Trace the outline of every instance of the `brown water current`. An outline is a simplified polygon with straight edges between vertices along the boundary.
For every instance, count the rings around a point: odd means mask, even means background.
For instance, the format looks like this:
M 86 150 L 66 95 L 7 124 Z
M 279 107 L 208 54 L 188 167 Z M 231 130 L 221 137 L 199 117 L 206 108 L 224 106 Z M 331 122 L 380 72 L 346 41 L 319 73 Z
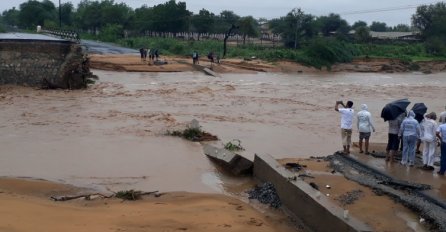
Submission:
M 267 153 L 277 158 L 319 156 L 332 154 L 341 147 L 339 132 L 339 115 L 334 109 L 335 100 L 353 100 L 357 111 L 361 103 L 367 103 L 374 118 L 377 131 L 371 138 L 371 142 L 385 142 L 387 138 L 387 124 L 379 118 L 382 107 L 389 101 L 407 97 L 413 102 L 424 102 L 429 107 L 428 111 L 442 112 L 446 97 L 444 73 L 427 75 L 419 74 L 367 74 L 355 73 L 319 74 L 225 74 L 220 78 L 210 77 L 200 73 L 122 73 L 94 70 L 101 80 L 86 90 L 69 91 L 59 90 L 38 90 L 26 87 L 0 86 L 0 176 L 30 177 L 47 179 L 87 187 L 116 190 L 127 189 L 230 193 L 251 181 L 247 178 L 237 179 L 218 171 L 202 152 L 202 145 L 163 135 L 167 130 L 182 129 L 191 119 L 197 119 L 204 130 L 219 136 L 218 146 L 235 138 L 241 140 L 245 156 L 252 159 L 255 153 Z M 355 141 L 357 137 L 356 130 L 353 135 Z

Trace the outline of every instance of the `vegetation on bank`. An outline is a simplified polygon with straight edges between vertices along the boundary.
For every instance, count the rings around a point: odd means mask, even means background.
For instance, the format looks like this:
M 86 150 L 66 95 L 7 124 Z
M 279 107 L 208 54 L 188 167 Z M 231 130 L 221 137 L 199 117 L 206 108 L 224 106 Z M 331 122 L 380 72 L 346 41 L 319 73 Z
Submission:
M 363 21 L 357 21 L 351 25 L 338 14 L 331 13 L 327 15 L 317 16 L 306 13 L 298 8 L 293 9 L 284 16 L 270 20 L 263 18 L 256 19 L 251 16 L 240 16 L 229 10 L 224 10 L 217 15 L 203 8 L 197 14 L 188 10 L 186 2 L 169 0 L 164 3 L 151 6 L 144 5 L 134 9 L 123 3 L 118 3 L 112 0 L 83 0 L 75 7 L 70 1 L 66 1 L 57 8 L 51 0 L 28 0 L 16 8 L 3 11 L 0 16 L 0 26 L 2 22 L 8 28 L 15 28 L 35 30 L 37 25 L 49 28 L 58 28 L 83 32 L 82 38 L 100 40 L 138 49 L 142 47 L 157 48 L 162 54 L 189 55 L 196 49 L 203 58 L 211 51 L 222 56 L 223 41 L 200 40 L 200 34 L 197 41 L 184 41 L 167 38 L 143 38 L 148 32 L 167 33 L 191 32 L 205 34 L 220 34 L 227 38 L 230 34 L 239 35 L 243 42 L 242 46 L 230 47 L 225 57 L 249 58 L 254 56 L 266 60 L 289 60 L 320 68 L 325 66 L 329 68 L 334 63 L 351 61 L 354 57 L 380 57 L 400 59 L 407 62 L 421 60 L 446 60 L 446 2 L 418 6 L 416 12 L 412 17 L 412 26 L 401 24 L 390 28 L 384 22 L 373 22 L 369 25 Z M 371 31 L 380 32 L 415 32 L 410 37 L 418 42 L 381 41 L 372 37 Z M 282 46 L 271 48 L 245 43 L 246 37 L 259 38 L 260 34 L 280 35 Z
M 365 57 L 374 58 L 384 58 L 397 59 L 408 62 L 419 61 L 446 60 L 446 56 L 436 56 L 426 52 L 425 45 L 421 42 L 400 42 L 384 44 L 370 43 L 357 43 L 350 41 L 344 41 L 334 38 L 325 38 L 321 37 L 313 40 L 298 49 L 291 49 L 283 47 L 268 47 L 250 44 L 234 46 L 230 46 L 226 58 L 235 58 L 250 59 L 254 57 L 272 62 L 282 60 L 287 60 L 297 62 L 318 68 L 329 67 L 334 63 L 349 62 L 356 58 L 361 58 Z M 172 38 L 144 37 L 133 37 L 135 38 L 119 39 L 111 42 L 117 43 L 122 46 L 137 49 L 143 47 L 153 49 L 158 49 L 162 55 L 174 55 L 191 57 L 193 51 L 197 51 L 200 55 L 201 59 L 207 59 L 206 55 L 211 51 L 221 56 L 223 44 L 223 41 L 209 40 L 202 40 L 198 41 L 190 40 L 180 40 Z M 94 37 L 90 35 L 87 39 L 98 39 L 102 40 L 105 38 Z

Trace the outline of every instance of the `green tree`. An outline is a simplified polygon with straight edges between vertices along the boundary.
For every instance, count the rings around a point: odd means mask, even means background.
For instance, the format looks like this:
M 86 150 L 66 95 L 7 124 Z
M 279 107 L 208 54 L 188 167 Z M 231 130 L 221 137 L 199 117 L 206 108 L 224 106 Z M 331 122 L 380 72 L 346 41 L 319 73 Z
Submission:
M 426 47 L 427 51 L 433 54 L 440 55 L 446 55 L 446 3 L 442 2 L 428 5 L 423 5 L 418 7 L 415 14 L 412 17 L 412 21 L 413 25 L 421 31 L 422 36 L 426 41 Z
M 66 27 L 69 27 L 73 25 L 74 19 L 74 7 L 72 3 L 70 2 L 64 2 L 66 3 L 62 3 L 60 7 L 61 9 L 61 17 L 62 25 Z
M 367 23 L 364 21 L 358 20 L 360 21 L 356 21 L 352 26 L 352 29 L 356 30 L 360 27 L 367 27 Z
M 14 7 L 11 9 L 3 11 L 2 16 L 3 23 L 7 25 L 14 26 L 18 26 L 19 24 L 19 17 L 20 11 Z
M 19 26 L 26 28 L 34 28 L 38 25 L 45 26 L 44 22 L 57 22 L 57 13 L 55 5 L 49 0 L 44 0 L 41 2 L 34 0 L 29 0 L 29 1 L 21 4 L 19 13 L 18 17 L 19 21 Z
M 373 31 L 379 32 L 383 32 L 387 31 L 387 27 L 386 23 L 382 22 L 380 22 L 374 21 L 370 26 L 370 30 Z
M 98 32 L 102 25 L 102 15 L 100 11 L 101 10 L 101 6 L 99 2 L 98 1 L 82 0 L 78 5 L 76 14 L 75 15 L 75 23 L 78 28 L 96 33 L 97 32 Z
M 199 11 L 199 14 L 195 15 L 192 16 L 191 22 L 196 32 L 200 33 L 204 33 L 209 32 L 211 31 L 214 25 L 215 19 L 215 15 L 207 10 L 205 9 L 203 9 Z
M 186 2 L 180 2 L 176 3 L 175 0 L 170 0 L 164 4 L 160 4 L 153 7 L 151 13 L 151 29 L 155 31 L 164 32 L 174 32 L 174 33 L 178 32 L 187 31 L 189 26 L 190 16 L 191 18 L 192 13 L 186 9 Z
M 349 25 L 348 25 L 347 21 L 341 18 L 340 15 L 331 13 L 327 16 L 322 16 L 318 18 L 317 19 L 316 25 L 318 25 L 320 29 L 320 32 L 325 36 L 329 36 L 333 33 L 341 35 L 347 35 L 350 29 Z
M 233 11 L 225 10 L 221 12 L 219 16 L 215 16 L 214 26 L 212 31 L 216 33 L 226 33 L 229 27 L 230 29 L 231 27 L 231 26 L 236 24 L 240 18 L 241 17 L 233 12 Z
M 369 28 L 365 26 L 361 26 L 361 27 L 356 28 L 355 33 L 355 39 L 360 42 L 368 42 L 371 38 L 370 32 Z
M 410 32 L 411 30 L 410 26 L 405 24 L 398 24 L 398 25 L 393 27 L 392 30 L 392 31 L 401 32 Z
M 243 38 L 243 44 L 245 44 L 247 35 L 248 36 L 255 37 L 259 35 L 258 24 L 256 20 L 251 16 L 246 16 L 248 17 L 243 17 L 239 20 L 238 24 L 239 28 L 239 32 L 242 34 Z
M 281 34 L 285 46 L 289 47 L 296 48 L 300 47 L 301 43 L 314 35 L 313 16 L 306 14 L 299 8 L 296 8 L 291 11 L 286 16 L 282 18 L 278 21 L 272 22 L 272 26 L 277 26 L 277 28 L 272 30 L 275 33 Z

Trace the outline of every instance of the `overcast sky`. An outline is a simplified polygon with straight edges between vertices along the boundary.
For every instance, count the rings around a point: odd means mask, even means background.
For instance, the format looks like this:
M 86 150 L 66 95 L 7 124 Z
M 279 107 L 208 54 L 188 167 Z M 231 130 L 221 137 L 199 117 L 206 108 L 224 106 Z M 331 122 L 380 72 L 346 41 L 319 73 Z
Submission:
M 430 4 L 440 1 L 428 0 L 324 0 L 320 1 L 312 0 L 183 0 L 187 5 L 187 9 L 195 13 L 204 8 L 218 15 L 223 10 L 230 10 L 241 16 L 246 16 L 250 15 L 256 18 L 263 17 L 269 19 L 285 16 L 290 10 L 297 7 L 302 9 L 306 13 L 318 16 L 333 13 L 339 14 L 351 24 L 359 19 L 368 22 L 369 24 L 373 21 L 378 21 L 387 23 L 390 27 L 401 23 L 406 24 L 410 24 L 411 15 L 415 13 L 415 6 L 422 4 Z M 137 8 L 145 4 L 151 6 L 165 2 L 168 0 L 128 0 L 124 1 L 118 0 L 114 2 L 124 2 L 132 8 Z M 17 7 L 27 0 L 0 0 L 0 12 L 13 7 Z M 80 0 L 69 0 L 76 7 Z M 59 0 L 52 0 L 57 7 Z M 363 11 L 380 11 L 368 13 Z M 388 11 L 390 8 L 399 10 Z M 66 0 L 61 0 L 61 2 L 69 2 Z M 354 13 L 359 11 L 361 13 Z

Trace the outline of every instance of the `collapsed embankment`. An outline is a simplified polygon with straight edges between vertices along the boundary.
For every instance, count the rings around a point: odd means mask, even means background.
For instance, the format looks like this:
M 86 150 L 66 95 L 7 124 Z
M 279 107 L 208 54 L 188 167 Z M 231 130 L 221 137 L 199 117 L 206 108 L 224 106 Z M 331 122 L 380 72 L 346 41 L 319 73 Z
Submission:
M 0 84 L 13 84 L 49 88 L 76 89 L 86 87 L 89 78 L 94 77 L 89 70 L 89 61 L 79 44 L 70 41 L 58 40 L 38 40 L 16 39 L 0 39 Z

